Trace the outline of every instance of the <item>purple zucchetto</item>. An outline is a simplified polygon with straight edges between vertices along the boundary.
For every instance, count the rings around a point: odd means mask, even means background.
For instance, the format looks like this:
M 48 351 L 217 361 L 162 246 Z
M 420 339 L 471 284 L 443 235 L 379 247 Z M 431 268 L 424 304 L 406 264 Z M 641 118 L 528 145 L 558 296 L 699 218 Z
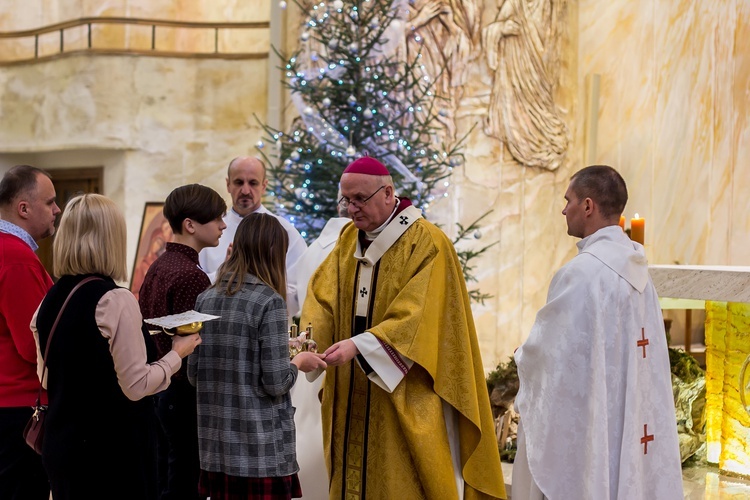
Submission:
M 389 176 L 390 173 L 384 164 L 373 158 L 368 156 L 363 156 L 347 166 L 343 173 L 355 173 L 378 176 Z

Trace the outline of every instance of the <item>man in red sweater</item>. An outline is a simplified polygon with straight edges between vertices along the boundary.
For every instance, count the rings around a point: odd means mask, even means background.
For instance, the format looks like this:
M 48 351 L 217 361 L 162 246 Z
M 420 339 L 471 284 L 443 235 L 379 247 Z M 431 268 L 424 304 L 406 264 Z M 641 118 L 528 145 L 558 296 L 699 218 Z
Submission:
M 23 441 L 22 432 L 32 413 L 40 383 L 37 374 L 37 348 L 29 325 L 34 312 L 51 286 L 52 281 L 36 254 L 37 242 L 53 234 L 55 230 L 55 220 L 60 211 L 56 203 L 56 193 L 49 175 L 43 170 L 26 165 L 18 165 L 8 171 L 0 182 L 0 281 L 0 498 L 18 500 L 49 500 L 49 484 L 40 457 Z M 45 393 L 43 403 L 47 402 Z

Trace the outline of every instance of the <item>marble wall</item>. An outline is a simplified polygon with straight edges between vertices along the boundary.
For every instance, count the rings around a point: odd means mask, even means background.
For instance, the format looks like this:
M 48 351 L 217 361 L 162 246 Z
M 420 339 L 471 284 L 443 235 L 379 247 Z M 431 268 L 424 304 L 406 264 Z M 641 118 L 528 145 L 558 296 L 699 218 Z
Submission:
M 104 166 L 104 194 L 116 200 L 125 211 L 128 224 L 129 264 L 134 257 L 144 202 L 163 200 L 175 186 L 192 182 L 203 183 L 226 195 L 225 174 L 228 161 L 235 156 L 249 153 L 259 133 L 254 114 L 263 120 L 266 110 L 266 61 L 231 61 L 77 56 L 42 64 L 23 66 L 0 72 L 0 169 L 19 163 L 32 163 L 53 170 L 58 167 Z M 41 92 L 39 82 L 44 82 Z
M 750 32 L 750 4 L 742 0 L 719 3 L 644 1 L 605 3 L 592 1 L 580 3 L 579 77 L 594 73 L 602 74 L 602 88 L 599 112 L 599 139 L 597 161 L 610 162 L 620 167 L 631 185 L 631 199 L 626 210 L 628 216 L 637 211 L 647 217 L 646 238 L 649 257 L 656 263 L 749 265 L 750 215 L 747 210 L 750 151 L 748 118 L 750 81 L 750 46 L 742 42 Z
M 474 310 L 486 368 L 506 359 L 528 334 L 554 272 L 575 254 L 575 239 L 567 237 L 562 207 L 569 176 L 586 162 L 611 164 L 620 170 L 631 188 L 626 217 L 638 212 L 646 219 L 646 251 L 651 263 L 750 265 L 750 171 L 750 109 L 750 22 L 750 4 L 743 0 L 696 2 L 684 0 L 560 0 L 560 67 L 553 97 L 568 130 L 569 147 L 565 162 L 555 171 L 521 166 L 500 141 L 484 132 L 493 81 L 481 40 L 465 69 L 468 79 L 455 112 L 459 135 L 477 124 L 468 139 L 466 164 L 455 170 L 450 196 L 433 207 L 432 217 L 452 233 L 455 222 L 468 223 L 492 208 L 479 238 L 464 244 L 481 245 L 498 242 L 479 262 L 477 288 L 495 296 Z M 127 211 L 132 253 L 144 202 L 162 199 L 175 184 L 203 182 L 223 192 L 223 170 L 230 157 L 249 151 L 260 136 L 253 113 L 264 119 L 267 106 L 267 61 L 228 62 L 146 58 L 77 56 L 52 62 L 0 69 L 0 168 L 21 158 L 39 159 L 44 166 L 86 166 L 103 157 L 106 194 L 114 197 Z M 28 29 L 77 17 L 107 15 L 188 20 L 268 20 L 271 0 L 159 1 L 5 0 L 0 8 L 0 31 Z M 494 20 L 502 3 L 475 1 L 482 29 Z M 587 109 L 593 75 L 600 75 L 599 99 L 592 111 Z M 296 19 L 290 15 L 287 39 L 295 41 Z M 191 39 L 172 38 L 176 47 L 190 47 Z
M 479 286 L 497 296 L 475 312 L 487 367 L 507 356 L 528 334 L 554 271 L 575 254 L 575 240 L 565 235 L 565 223 L 561 211 L 569 176 L 587 162 L 609 164 L 619 169 L 629 185 L 630 199 L 625 211 L 628 219 L 636 212 L 646 218 L 646 252 L 651 263 L 750 265 L 750 214 L 747 201 L 750 196 L 750 126 L 747 119 L 750 108 L 750 45 L 744 43 L 750 24 L 750 4 L 740 0 L 720 3 L 651 0 L 583 1 L 567 3 L 560 83 L 556 99 L 570 130 L 571 143 L 566 164 L 554 173 L 517 166 L 498 143 L 477 130 L 471 135 L 468 160 L 456 189 L 453 204 L 447 212 L 463 221 L 491 206 L 494 210 L 482 239 L 501 242 L 496 252 L 486 258 Z M 464 100 L 463 130 L 482 116 L 487 90 L 487 73 L 480 62 L 471 81 L 473 98 Z M 586 106 L 592 75 L 600 75 L 599 105 L 588 115 Z M 590 159 L 584 151 L 587 134 L 596 139 Z M 496 10 L 486 1 L 484 22 Z M 591 135 L 590 123 L 599 123 Z
M 267 60 L 238 61 L 96 56 L 75 56 L 43 63 L 0 68 L 0 172 L 17 163 L 28 163 L 50 169 L 77 167 L 104 166 L 104 194 L 114 199 L 125 211 L 128 224 L 129 265 L 133 261 L 145 202 L 163 200 L 175 186 L 191 182 L 205 183 L 225 195 L 225 167 L 233 156 L 250 153 L 260 133 L 254 115 L 265 120 L 267 105 Z M 0 31 L 17 31 L 88 16 L 120 16 L 193 21 L 268 21 L 267 1 L 232 1 L 190 2 L 5 0 L 0 8 Z M 100 32 L 98 40 L 114 46 L 139 43 L 139 33 L 115 27 Z M 182 36 L 160 38 L 166 49 L 195 50 L 195 38 Z M 20 53 L 24 47 L 0 44 L 0 55 Z M 259 32 L 259 50 L 268 50 L 268 30 Z M 66 43 L 76 44 L 76 33 L 66 33 Z

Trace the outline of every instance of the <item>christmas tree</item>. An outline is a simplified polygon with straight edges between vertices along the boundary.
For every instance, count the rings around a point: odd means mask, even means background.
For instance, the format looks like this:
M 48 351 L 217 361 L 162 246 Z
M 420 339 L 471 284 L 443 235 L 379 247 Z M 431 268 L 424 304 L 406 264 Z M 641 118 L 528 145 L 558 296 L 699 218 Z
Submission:
M 400 196 L 407 197 L 425 213 L 436 198 L 445 196 L 452 168 L 463 161 L 460 140 L 451 145 L 444 144 L 444 98 L 433 91 L 438 76 L 426 75 L 420 53 L 408 58 L 402 43 L 407 35 L 419 42 L 419 34 L 407 28 L 408 9 L 402 1 L 389 2 L 370 0 L 337 0 L 329 3 L 321 2 L 308 7 L 298 4 L 308 15 L 297 51 L 285 61 L 286 82 L 299 115 L 288 133 L 264 126 L 266 137 L 258 145 L 268 164 L 271 190 L 275 199 L 275 210 L 291 220 L 307 239 L 315 238 L 327 219 L 336 216 L 337 184 L 343 170 L 354 159 L 366 154 L 377 158 L 389 167 Z
M 367 154 L 385 163 L 392 174 L 398 195 L 406 197 L 426 215 L 432 202 L 448 195 L 449 179 L 454 167 L 463 163 L 462 139 L 445 141 L 453 136 L 448 108 L 451 96 L 441 95 L 435 90 L 445 68 L 430 67 L 434 75 L 423 64 L 421 50 L 408 54 L 407 45 L 419 47 L 423 40 L 414 26 L 409 24 L 409 9 L 405 1 L 336 0 L 308 5 L 296 4 L 305 12 L 306 20 L 296 52 L 288 58 L 278 54 L 284 62 L 287 86 L 299 115 L 291 124 L 291 131 L 285 132 L 263 125 L 267 136 L 256 145 L 267 163 L 275 211 L 289 219 L 307 240 L 315 239 L 329 218 L 337 216 L 338 182 L 342 172 L 352 160 Z M 475 281 L 472 261 L 495 243 L 476 249 L 458 248 L 463 240 L 481 237 L 478 224 L 486 213 L 466 227 L 457 223 L 457 236 L 453 239 L 467 282 Z M 482 304 L 490 295 L 472 289 L 470 298 Z

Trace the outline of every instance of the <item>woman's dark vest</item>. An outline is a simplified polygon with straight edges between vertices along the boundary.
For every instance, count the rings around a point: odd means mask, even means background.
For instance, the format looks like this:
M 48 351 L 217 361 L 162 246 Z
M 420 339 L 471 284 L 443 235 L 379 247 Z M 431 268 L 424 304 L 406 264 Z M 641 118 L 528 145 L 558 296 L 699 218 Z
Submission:
M 119 386 L 107 339 L 102 336 L 95 319 L 96 307 L 102 296 L 118 287 L 111 278 L 102 276 L 103 280 L 96 280 L 85 284 L 71 297 L 54 334 L 47 358 L 47 370 L 49 407 L 46 423 L 43 459 L 47 467 L 54 467 L 96 470 L 105 467 L 117 476 L 121 473 L 137 482 L 151 474 L 142 466 L 152 463 L 154 422 L 153 402 L 150 396 L 137 401 L 128 400 Z M 44 352 L 51 328 L 63 303 L 74 286 L 88 275 L 62 277 L 50 290 L 41 304 L 37 319 L 41 351 Z M 144 326 L 142 332 L 147 348 L 149 362 L 154 361 L 155 351 Z M 138 334 L 138 332 L 119 332 L 119 334 Z

